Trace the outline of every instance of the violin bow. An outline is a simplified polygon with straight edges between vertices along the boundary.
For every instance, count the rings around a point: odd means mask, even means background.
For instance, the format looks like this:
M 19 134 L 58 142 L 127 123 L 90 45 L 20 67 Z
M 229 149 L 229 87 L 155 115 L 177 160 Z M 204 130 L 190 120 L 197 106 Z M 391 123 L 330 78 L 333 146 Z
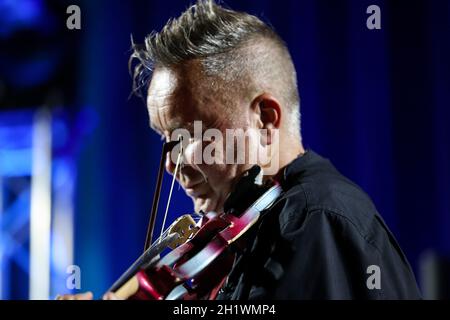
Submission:
M 160 160 L 156 184 L 152 203 L 152 207 L 149 220 L 144 248 L 144 252 L 150 247 L 153 237 L 154 230 L 158 208 L 163 177 L 164 169 L 166 158 L 167 153 L 171 151 L 177 145 L 182 142 L 182 136 L 179 136 L 179 138 L 177 141 L 165 142 L 163 145 Z M 180 152 L 182 152 L 182 148 L 180 148 Z M 174 179 L 176 176 L 176 171 L 175 173 Z

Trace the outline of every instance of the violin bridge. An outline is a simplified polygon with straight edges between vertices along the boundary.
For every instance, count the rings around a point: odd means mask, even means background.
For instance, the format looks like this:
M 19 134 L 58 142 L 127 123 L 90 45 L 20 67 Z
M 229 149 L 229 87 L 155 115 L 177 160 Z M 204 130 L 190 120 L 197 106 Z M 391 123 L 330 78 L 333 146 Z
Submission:
M 194 236 L 200 228 L 196 224 L 191 215 L 185 214 L 176 219 L 168 228 L 168 235 L 175 233 L 179 234 L 179 238 L 171 243 L 170 242 L 169 248 L 173 249 L 186 242 Z

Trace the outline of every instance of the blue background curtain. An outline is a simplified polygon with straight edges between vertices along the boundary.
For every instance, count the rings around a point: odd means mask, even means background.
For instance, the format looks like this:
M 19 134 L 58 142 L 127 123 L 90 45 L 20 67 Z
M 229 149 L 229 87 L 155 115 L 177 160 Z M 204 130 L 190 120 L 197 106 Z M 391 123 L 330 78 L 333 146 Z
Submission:
M 229 1 L 225 3 L 234 9 L 248 11 L 271 23 L 287 43 L 296 65 L 301 98 L 302 132 L 304 145 L 330 159 L 341 172 L 357 183 L 369 194 L 396 237 L 418 275 L 420 258 L 428 249 L 447 256 L 450 251 L 450 1 L 405 1 L 353 0 L 344 1 L 282 0 Z M 80 66 L 77 91 L 78 104 L 91 106 L 98 115 L 97 127 L 84 143 L 79 161 L 76 204 L 76 262 L 82 269 L 82 290 L 93 290 L 99 296 L 121 274 L 142 251 L 162 141 L 148 128 L 148 117 L 143 102 L 136 98 L 128 99 L 131 89 L 131 80 L 127 69 L 131 33 L 137 42 L 142 42 L 145 35 L 162 27 L 168 18 L 178 16 L 190 3 L 186 1 L 86 1 L 79 4 L 82 11 L 82 29 L 79 50 Z M 172 201 L 169 220 L 192 209 L 190 200 L 178 189 Z M 367 7 L 373 3 L 381 8 L 381 30 L 367 30 Z M 161 199 L 163 208 L 167 190 L 166 185 Z

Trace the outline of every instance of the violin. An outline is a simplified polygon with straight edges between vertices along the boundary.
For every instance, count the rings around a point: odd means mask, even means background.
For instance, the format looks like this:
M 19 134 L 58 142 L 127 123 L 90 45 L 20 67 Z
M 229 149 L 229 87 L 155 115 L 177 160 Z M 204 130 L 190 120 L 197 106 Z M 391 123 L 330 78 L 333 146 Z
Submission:
M 255 185 L 256 178 L 261 176 L 261 169 L 257 166 L 252 167 L 237 184 L 237 188 L 246 191 L 253 190 L 257 197 L 248 207 L 238 210 L 226 206 L 224 212 L 218 213 L 214 212 L 200 213 L 201 219 L 196 223 L 190 214 L 186 214 L 178 218 L 152 243 L 154 228 L 159 201 L 166 155 L 176 146 L 180 144 L 178 155 L 163 222 L 163 231 L 174 183 L 179 167 L 183 150 L 181 136 L 178 141 L 164 143 L 162 150 L 157 179 L 145 244 L 143 253 L 108 290 L 121 299 L 154 300 L 174 300 L 215 299 L 219 290 L 223 285 L 234 263 L 236 249 L 244 245 L 242 241 L 249 230 L 260 219 L 262 211 L 270 209 L 282 192 L 281 186 L 275 180 L 267 184 Z M 172 249 L 166 255 L 160 256 L 165 249 Z M 234 199 L 239 201 L 239 197 L 234 194 Z

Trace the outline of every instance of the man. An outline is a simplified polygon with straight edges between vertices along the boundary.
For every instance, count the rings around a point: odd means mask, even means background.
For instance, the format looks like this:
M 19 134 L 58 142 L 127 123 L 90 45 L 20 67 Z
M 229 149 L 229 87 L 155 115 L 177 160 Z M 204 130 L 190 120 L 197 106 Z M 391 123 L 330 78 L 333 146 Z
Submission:
M 169 21 L 160 33 L 153 33 L 146 38 L 144 46 L 133 45 L 134 52 L 132 58 L 138 61 L 134 74 L 134 90 L 145 94 L 152 128 L 168 141 L 173 140 L 175 130 L 182 128 L 192 133 L 195 121 L 201 121 L 204 129 L 218 129 L 224 136 L 227 129 L 254 129 L 266 132 L 253 138 L 251 143 L 271 155 L 269 162 L 256 161 L 265 174 L 264 179 L 276 179 L 281 185 L 284 193 L 274 206 L 253 229 L 246 248 L 238 253 L 232 270 L 217 297 L 223 299 L 414 299 L 421 297 L 412 272 L 404 255 L 369 198 L 360 188 L 340 174 L 327 160 L 310 150 L 304 150 L 300 134 L 299 97 L 294 66 L 286 45 L 272 29 L 252 15 L 223 8 L 212 1 L 199 2 L 185 11 L 179 18 Z M 253 163 L 197 163 L 192 159 L 198 150 L 204 150 L 205 141 L 194 137 L 187 142 L 183 151 L 183 162 L 177 180 L 192 199 L 196 212 L 221 211 L 240 177 L 252 167 Z M 169 157 L 165 167 L 173 175 L 176 164 Z M 88 294 L 64 298 L 92 298 Z

